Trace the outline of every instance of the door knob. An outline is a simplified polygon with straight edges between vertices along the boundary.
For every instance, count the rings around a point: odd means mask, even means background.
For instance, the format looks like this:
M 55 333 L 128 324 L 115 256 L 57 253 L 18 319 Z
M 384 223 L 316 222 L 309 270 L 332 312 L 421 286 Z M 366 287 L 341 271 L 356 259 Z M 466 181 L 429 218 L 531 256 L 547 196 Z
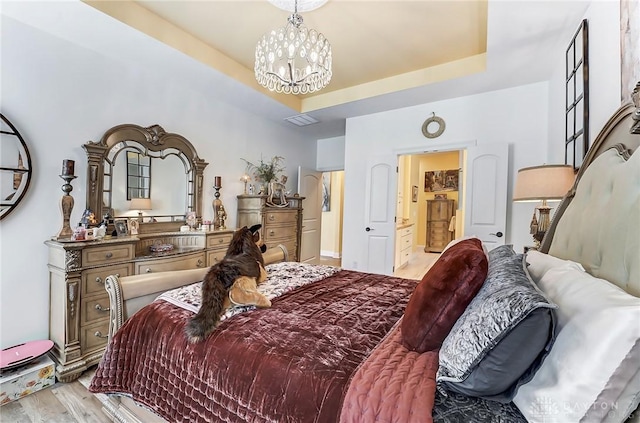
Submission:
M 368 231 L 372 231 L 375 230 L 369 227 L 367 227 L 366 226 L 365 231 L 370 232 Z
M 503 233 L 502 232 L 499 232 L 495 233 L 491 233 L 488 235 L 493 235 L 499 238 L 503 236 Z

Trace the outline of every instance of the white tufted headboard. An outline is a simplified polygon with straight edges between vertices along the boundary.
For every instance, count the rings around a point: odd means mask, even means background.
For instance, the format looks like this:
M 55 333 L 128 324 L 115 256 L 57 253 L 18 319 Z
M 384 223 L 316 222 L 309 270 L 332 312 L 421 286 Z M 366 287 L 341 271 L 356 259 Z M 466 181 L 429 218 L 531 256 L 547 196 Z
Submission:
M 557 257 L 578 262 L 592 275 L 610 281 L 633 295 L 640 297 L 640 153 L 631 154 L 640 143 L 640 136 L 630 134 L 632 106 L 628 105 L 618 110 L 594 142 L 576 179 L 576 183 L 556 212 L 550 229 L 542 244 L 542 251 Z

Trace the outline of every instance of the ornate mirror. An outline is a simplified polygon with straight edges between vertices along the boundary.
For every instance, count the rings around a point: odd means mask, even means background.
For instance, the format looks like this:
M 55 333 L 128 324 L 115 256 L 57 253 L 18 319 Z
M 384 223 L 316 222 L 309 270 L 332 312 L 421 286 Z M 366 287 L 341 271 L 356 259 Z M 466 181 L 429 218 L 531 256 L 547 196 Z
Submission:
M 185 221 L 186 212 L 195 212 L 198 219 L 202 217 L 203 170 L 208 164 L 198 156 L 192 144 L 183 136 L 173 133 L 168 133 L 158 124 L 146 128 L 131 124 L 124 124 L 109 129 L 98 143 L 90 141 L 83 145 L 88 157 L 87 178 L 87 208 L 93 211 L 99 221 L 107 213 L 114 217 L 135 217 L 130 210 L 144 211 L 144 217 L 140 227 L 141 232 L 150 232 L 166 230 L 174 230 Z M 144 209 L 138 209 L 134 204 L 145 204 Z M 136 199 L 145 199 L 142 203 Z
M 1 192 L 0 209 L 0 221 L 16 208 L 18 204 L 23 198 L 30 184 L 32 171 L 32 163 L 30 154 L 26 144 L 21 135 L 15 127 L 4 115 L 0 114 L 0 139 L 1 143 L 0 148 L 2 151 L 0 169 Z

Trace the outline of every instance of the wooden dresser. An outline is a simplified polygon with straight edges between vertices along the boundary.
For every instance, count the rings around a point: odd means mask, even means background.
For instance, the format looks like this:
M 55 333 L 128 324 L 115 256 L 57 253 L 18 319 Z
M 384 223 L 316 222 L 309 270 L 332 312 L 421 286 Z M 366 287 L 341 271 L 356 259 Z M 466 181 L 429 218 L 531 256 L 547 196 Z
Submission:
M 50 240 L 45 242 L 49 249 L 50 305 L 50 338 L 54 343 L 52 355 L 56 363 L 56 377 L 63 382 L 69 382 L 76 379 L 89 367 L 99 362 L 105 349 L 109 327 L 109 300 L 104 287 L 105 278 L 109 275 L 116 274 L 120 276 L 211 266 L 224 257 L 234 230 L 204 232 L 175 232 L 144 234 L 122 238 L 111 237 L 98 241 L 75 242 Z M 162 253 L 151 253 L 148 247 L 154 244 L 173 244 L 174 250 Z
M 442 200 L 427 200 L 427 212 L 425 252 L 442 252 L 445 247 L 453 238 L 453 232 L 449 232 L 449 226 L 455 211 L 455 200 L 450 200 L 444 199 Z
M 288 249 L 290 261 L 299 261 L 300 251 L 302 216 L 302 201 L 305 197 L 287 197 L 288 207 L 271 207 L 266 204 L 267 196 L 260 196 L 238 195 L 237 222 L 237 227 L 250 226 L 262 223 L 261 236 L 268 249 L 282 244 Z

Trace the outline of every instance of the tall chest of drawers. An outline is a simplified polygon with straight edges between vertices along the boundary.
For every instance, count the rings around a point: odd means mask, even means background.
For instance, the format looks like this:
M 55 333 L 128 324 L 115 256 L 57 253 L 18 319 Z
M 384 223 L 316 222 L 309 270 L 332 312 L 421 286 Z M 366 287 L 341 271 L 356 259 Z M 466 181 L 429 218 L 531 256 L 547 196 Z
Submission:
M 245 226 L 249 227 L 255 224 L 262 224 L 261 233 L 263 241 L 269 249 L 281 244 L 287 248 L 290 261 L 299 261 L 300 252 L 302 214 L 302 201 L 305 197 L 287 197 L 288 207 L 273 207 L 267 205 L 267 196 L 257 196 L 239 195 L 238 200 L 238 210 L 237 224 L 239 228 Z
M 442 252 L 445 247 L 453 239 L 453 233 L 449 231 L 449 225 L 454 214 L 455 200 L 450 200 L 445 199 L 441 200 L 427 200 L 426 242 L 424 252 Z

